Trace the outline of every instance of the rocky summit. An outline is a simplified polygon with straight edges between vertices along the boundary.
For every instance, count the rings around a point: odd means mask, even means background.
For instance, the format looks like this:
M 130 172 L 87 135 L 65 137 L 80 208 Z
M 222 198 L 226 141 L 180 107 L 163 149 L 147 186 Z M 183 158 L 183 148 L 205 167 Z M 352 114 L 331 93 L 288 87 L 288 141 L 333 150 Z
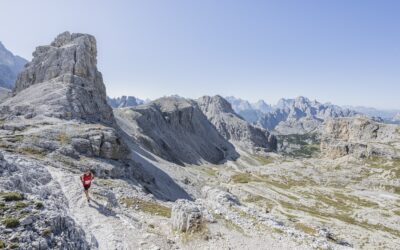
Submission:
M 76 118 L 94 122 L 101 122 L 109 124 L 114 123 L 113 112 L 107 103 L 105 87 L 103 82 L 101 73 L 97 69 L 97 54 L 96 41 L 94 37 L 90 35 L 65 32 L 59 35 L 50 45 L 40 46 L 35 49 L 32 60 L 19 75 L 15 85 L 13 97 L 2 103 L 0 112 L 2 117 L 13 115 L 19 115 L 34 116 L 41 115 L 68 119 L 72 119 Z
M 274 151 L 277 147 L 277 142 L 275 136 L 274 136 L 264 129 L 252 125 L 246 121 L 234 112 L 229 102 L 220 96 L 208 97 L 210 96 L 204 96 L 197 100 L 200 108 L 210 121 L 217 129 L 222 136 L 227 139 L 237 143 L 241 143 L 247 146 L 247 148 L 252 148 L 257 147 L 267 151 Z

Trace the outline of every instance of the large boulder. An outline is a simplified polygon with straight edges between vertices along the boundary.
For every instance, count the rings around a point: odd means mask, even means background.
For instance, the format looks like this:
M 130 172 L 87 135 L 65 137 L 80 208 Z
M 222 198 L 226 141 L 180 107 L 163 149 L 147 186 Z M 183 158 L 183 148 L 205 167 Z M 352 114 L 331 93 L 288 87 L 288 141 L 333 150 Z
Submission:
M 15 85 L 14 93 L 14 97 L 7 100 L 0 106 L 0 116 L 6 118 L 23 115 L 32 114 L 30 116 L 42 115 L 67 119 L 79 119 L 91 122 L 100 122 L 110 124 L 115 122 L 111 108 L 107 103 L 105 87 L 101 74 L 97 69 L 97 52 L 96 41 L 93 36 L 86 34 L 64 32 L 58 36 L 50 45 L 40 46 L 35 49 L 32 60 L 19 75 Z
M 200 230 L 203 222 L 202 219 L 202 214 L 198 206 L 194 202 L 186 200 L 177 200 L 174 204 L 171 215 L 173 229 L 179 232 L 194 232 Z

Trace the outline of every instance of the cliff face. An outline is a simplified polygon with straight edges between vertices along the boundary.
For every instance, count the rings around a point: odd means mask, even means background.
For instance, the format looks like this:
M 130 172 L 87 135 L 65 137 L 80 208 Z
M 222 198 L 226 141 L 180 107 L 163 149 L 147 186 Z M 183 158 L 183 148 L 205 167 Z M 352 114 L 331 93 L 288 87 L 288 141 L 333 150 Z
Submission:
M 380 156 L 393 157 L 400 157 L 400 148 L 397 142 L 399 141 L 400 137 L 399 130 L 400 126 L 380 123 L 374 121 L 366 118 L 337 118 L 328 120 L 324 125 L 322 130 L 321 151 L 331 158 L 335 158 L 350 154 L 360 157 Z
M 210 96 L 205 96 L 197 100 L 200 108 L 210 121 L 217 129 L 224 138 L 235 142 L 243 144 L 249 147 L 256 147 L 264 149 L 266 151 L 271 151 L 276 150 L 277 145 L 275 136 L 271 135 L 267 130 L 254 126 L 250 124 L 234 112 L 229 102 L 220 96 L 208 97 Z
M 100 122 L 108 124 L 114 124 L 114 118 L 111 109 L 107 103 L 105 87 L 103 82 L 101 73 L 97 69 L 97 56 L 96 41 L 94 37 L 90 35 L 65 32 L 58 36 L 50 45 L 38 46 L 33 54 L 33 59 L 19 75 L 15 85 L 14 96 L 2 104 L 3 114 L 21 115 L 22 114 L 30 116 L 42 115 L 56 117 L 66 119 L 80 119 L 92 122 Z
M 159 99 L 150 103 L 136 107 L 119 109 L 114 110 L 118 123 L 123 130 L 130 135 L 141 145 L 146 149 L 167 160 L 181 164 L 183 163 L 196 164 L 203 162 L 217 163 L 223 160 L 235 157 L 236 154 L 232 145 L 220 135 L 213 125 L 208 121 L 206 116 L 200 110 L 196 102 L 178 97 L 168 97 Z

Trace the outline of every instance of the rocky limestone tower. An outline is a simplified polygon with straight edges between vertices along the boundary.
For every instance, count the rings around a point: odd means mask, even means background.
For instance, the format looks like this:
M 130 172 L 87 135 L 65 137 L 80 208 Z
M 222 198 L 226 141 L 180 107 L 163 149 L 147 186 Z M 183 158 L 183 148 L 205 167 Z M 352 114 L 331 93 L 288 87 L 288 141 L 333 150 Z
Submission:
M 96 41 L 93 36 L 86 34 L 64 32 L 56 37 L 56 39 L 49 45 L 41 46 L 37 47 L 33 54 L 33 60 L 25 66 L 25 68 L 20 74 L 17 79 L 14 91 L 14 96 L 1 105 L 4 106 L 15 115 L 26 115 L 33 116 L 42 115 L 67 119 L 78 119 L 85 120 L 89 122 L 100 122 L 108 124 L 114 124 L 115 122 L 112 110 L 107 103 L 105 87 L 103 81 L 101 73 L 97 70 L 97 54 Z
M 265 151 L 274 151 L 277 147 L 277 141 L 274 135 L 271 134 L 266 130 L 252 125 L 236 114 L 232 108 L 230 103 L 219 95 L 211 97 L 209 96 L 204 96 L 197 100 L 198 105 L 202 111 L 225 139 L 246 145 L 247 146 L 261 148 Z

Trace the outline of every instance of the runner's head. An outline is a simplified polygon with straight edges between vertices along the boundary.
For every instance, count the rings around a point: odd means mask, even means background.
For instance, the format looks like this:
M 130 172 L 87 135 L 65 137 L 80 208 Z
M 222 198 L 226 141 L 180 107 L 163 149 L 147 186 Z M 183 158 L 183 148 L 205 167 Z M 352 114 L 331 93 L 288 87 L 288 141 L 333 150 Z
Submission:
M 88 168 L 85 170 L 85 174 L 90 174 L 91 172 L 90 168 Z

